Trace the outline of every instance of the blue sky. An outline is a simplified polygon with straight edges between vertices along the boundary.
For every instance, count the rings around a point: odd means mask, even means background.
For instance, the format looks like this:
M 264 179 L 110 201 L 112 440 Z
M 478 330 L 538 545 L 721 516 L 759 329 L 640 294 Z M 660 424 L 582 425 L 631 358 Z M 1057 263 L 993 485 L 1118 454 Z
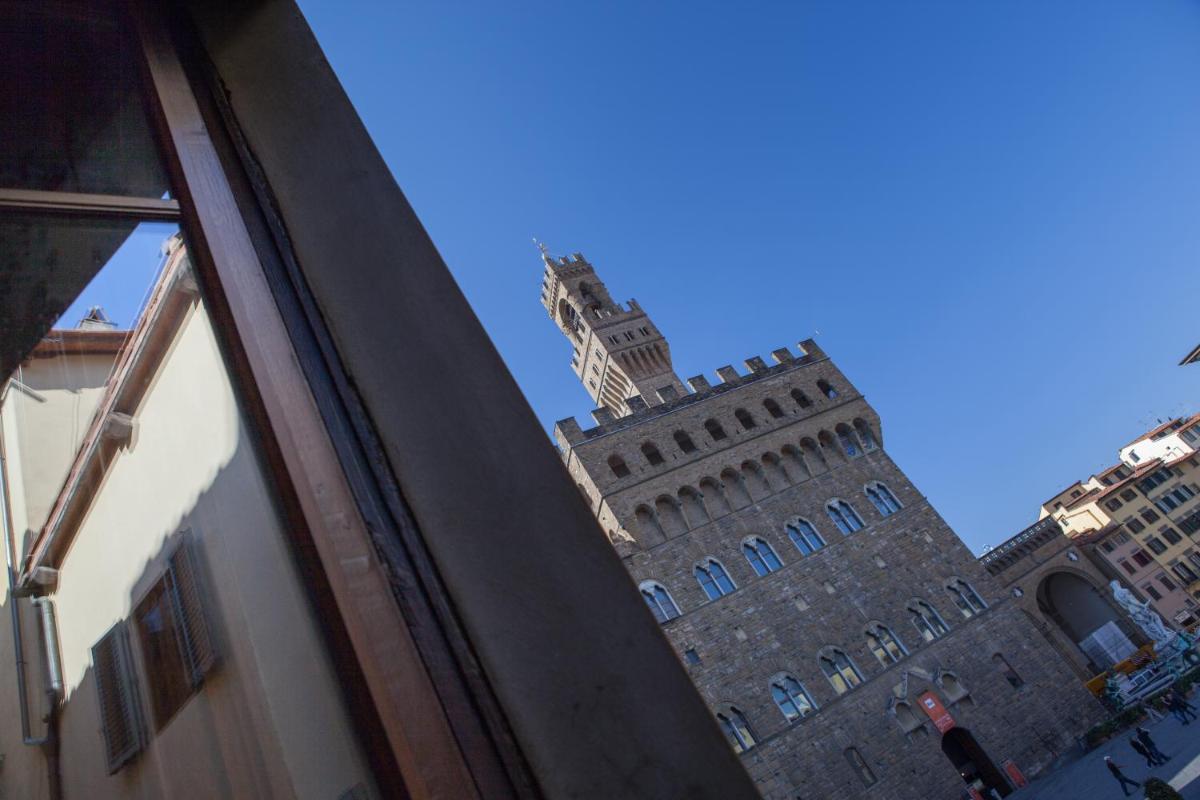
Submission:
M 413 3 L 301 0 L 302 9 L 385 158 L 543 422 L 588 414 L 591 404 L 569 369 L 570 349 L 539 306 L 540 262 L 530 240 L 535 235 L 559 253 L 582 251 L 597 266 L 615 298 L 637 298 L 670 340 L 680 376 L 705 373 L 813 335 L 881 413 L 888 450 L 973 550 L 1001 541 L 1036 519 L 1037 505 L 1061 487 L 1115 461 L 1117 447 L 1160 418 L 1197 409 L 1200 368 L 1175 365 L 1200 339 L 1200 6 L 1184 2 L 1134 3 Z

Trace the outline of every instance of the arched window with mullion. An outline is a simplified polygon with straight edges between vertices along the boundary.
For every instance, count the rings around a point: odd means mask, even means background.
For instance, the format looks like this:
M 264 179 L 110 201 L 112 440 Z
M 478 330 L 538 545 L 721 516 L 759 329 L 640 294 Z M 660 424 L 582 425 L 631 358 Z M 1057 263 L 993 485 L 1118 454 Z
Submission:
M 865 527 L 862 519 L 849 503 L 843 500 L 837 499 L 827 502 L 826 511 L 835 525 L 843 534 L 848 535 Z
M 980 595 L 965 580 L 955 578 L 946 587 L 951 596 L 953 601 L 965 618 L 970 618 L 986 609 L 986 605 Z
M 763 577 L 780 568 L 782 564 L 770 544 L 760 537 L 752 537 L 743 541 L 742 548 L 745 557 L 759 577 Z
M 865 487 L 864 491 L 870 501 L 882 516 L 889 516 L 899 511 L 902 507 L 894 494 L 882 482 L 874 481 Z
M 842 695 L 864 682 L 862 675 L 846 653 L 838 648 L 826 648 L 819 656 L 819 664 L 822 671 L 838 695 Z
M 695 566 L 694 573 L 702 588 L 710 600 L 715 600 L 734 591 L 736 587 L 723 566 L 713 557 Z
M 938 612 L 928 603 L 922 600 L 915 600 L 909 604 L 908 608 L 913 617 L 913 623 L 925 641 L 930 642 L 948 633 L 948 628 Z
M 662 585 L 654 581 L 646 581 L 639 586 L 642 596 L 658 622 L 664 623 L 681 615 L 680 611 L 668 592 Z
M 826 543 L 816 529 L 807 519 L 797 518 L 785 526 L 788 537 L 803 555 L 808 556 L 825 547 Z
M 908 654 L 902 643 L 886 625 L 876 624 L 867 629 L 867 634 L 868 645 L 872 652 L 883 666 L 890 666 Z
M 756 740 L 743 713 L 735 707 L 730 706 L 716 713 L 719 725 L 736 752 L 741 753 L 751 748 L 756 744 Z
M 816 710 L 816 706 L 808 692 L 800 682 L 790 675 L 782 674 L 775 677 L 771 682 L 771 691 L 772 697 L 780 711 L 789 722 L 793 722 L 808 715 Z

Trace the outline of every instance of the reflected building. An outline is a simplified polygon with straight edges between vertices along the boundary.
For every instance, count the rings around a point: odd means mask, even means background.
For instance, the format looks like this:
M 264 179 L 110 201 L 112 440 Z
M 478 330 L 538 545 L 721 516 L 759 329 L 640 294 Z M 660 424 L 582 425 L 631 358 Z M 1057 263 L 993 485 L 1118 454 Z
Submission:
M 676 377 L 668 342 L 639 304 L 615 302 L 591 263 L 580 254 L 556 259 L 543 251 L 542 305 L 572 348 L 571 367 L 598 406 L 588 427 L 566 418 L 554 426 L 563 462 L 632 578 L 632 585 L 672 643 L 701 695 L 766 799 L 960 797 L 969 785 L 1004 795 L 1066 751 L 1104 712 L 1013 598 L 973 556 L 887 453 L 880 416 L 815 341 L 746 360 L 744 373 L 727 365 L 716 370 L 719 381 Z

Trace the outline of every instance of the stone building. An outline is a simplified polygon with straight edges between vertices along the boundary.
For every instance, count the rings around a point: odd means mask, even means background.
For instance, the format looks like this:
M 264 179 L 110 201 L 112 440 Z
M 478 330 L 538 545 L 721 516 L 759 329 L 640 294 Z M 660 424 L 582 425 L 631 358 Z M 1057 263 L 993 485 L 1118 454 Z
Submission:
M 688 393 L 675 375 L 666 341 L 637 304 L 616 305 L 583 255 L 555 259 L 544 253 L 543 305 L 574 348 L 573 368 L 600 407 L 593 414 L 595 425 L 585 430 L 572 418 L 559 421 L 554 430 L 564 463 L 765 798 L 952 798 L 966 796 L 966 784 L 978 780 L 1007 795 L 1011 782 L 1042 769 L 1102 716 L 1101 708 L 1009 594 L 1004 592 L 887 454 L 879 417 L 861 394 L 813 340 L 772 352 L 773 364 L 751 357 L 744 375 L 728 365 L 717 369 L 718 384 L 693 376 Z
M 1098 675 L 1130 655 L 1147 640 L 1112 598 L 1109 582 L 1116 579 L 1129 583 L 1134 592 L 1144 593 L 1137 584 L 1150 581 L 1149 575 L 1134 583 L 1129 574 L 1119 574 L 1093 545 L 1103 540 L 1116 540 L 1121 534 L 1118 524 L 1104 531 L 1072 538 L 1065 535 L 1054 518 L 1046 517 L 980 557 L 979 561 L 1028 617 L 1033 625 L 1083 681 Z M 1118 545 L 1128 546 L 1131 541 L 1126 535 Z

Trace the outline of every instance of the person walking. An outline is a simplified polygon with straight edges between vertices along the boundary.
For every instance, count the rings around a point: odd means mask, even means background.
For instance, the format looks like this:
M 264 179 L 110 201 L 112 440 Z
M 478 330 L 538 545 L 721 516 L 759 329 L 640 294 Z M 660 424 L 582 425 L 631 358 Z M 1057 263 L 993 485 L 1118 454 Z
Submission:
M 1146 728 L 1140 726 L 1136 728 L 1136 734 L 1137 738 L 1146 749 L 1151 757 L 1157 760 L 1159 764 L 1164 764 L 1171 759 L 1163 753 L 1159 749 Z
M 1168 708 L 1185 726 L 1189 724 L 1189 714 L 1191 719 L 1198 719 L 1193 707 L 1175 687 L 1171 687 L 1165 695 Z
M 1130 785 L 1136 788 L 1141 787 L 1140 783 L 1133 780 L 1124 775 L 1119 765 L 1114 762 L 1111 756 L 1105 756 L 1104 759 L 1105 764 L 1114 777 L 1119 781 L 1125 797 L 1129 797 L 1130 793 L 1126 787 Z
M 1130 745 L 1135 752 L 1146 759 L 1146 764 L 1148 768 L 1152 768 L 1158 765 L 1159 761 L 1135 735 L 1130 737 Z

